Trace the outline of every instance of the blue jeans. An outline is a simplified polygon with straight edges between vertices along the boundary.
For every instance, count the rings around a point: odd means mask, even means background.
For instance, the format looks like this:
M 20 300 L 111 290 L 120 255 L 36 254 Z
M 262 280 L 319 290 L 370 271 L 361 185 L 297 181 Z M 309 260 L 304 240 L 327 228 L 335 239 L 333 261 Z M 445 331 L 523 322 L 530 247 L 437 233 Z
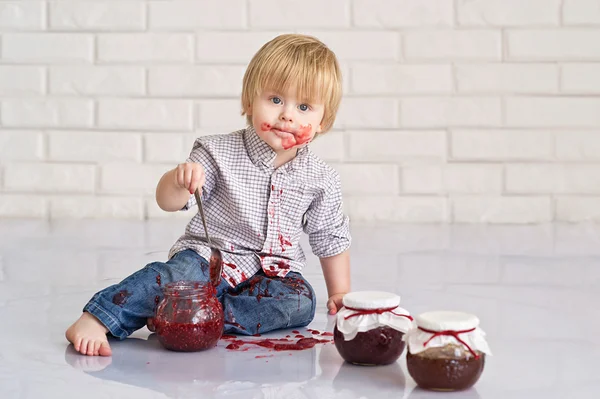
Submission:
M 284 278 L 266 276 L 262 270 L 233 289 L 223 278 L 217 288 L 217 296 L 223 307 L 225 318 L 224 332 L 249 335 L 285 328 L 299 327 L 308 325 L 314 317 L 316 305 L 315 293 L 310 284 L 298 273 L 291 272 Z M 208 262 L 193 250 L 185 250 L 178 253 L 166 262 L 153 262 L 116 284 L 96 293 L 83 309 L 98 318 L 114 337 L 124 339 L 135 331 L 145 326 L 148 318 L 154 317 L 157 297 L 163 298 L 161 287 L 170 282 L 182 280 L 209 281 L 209 271 Z

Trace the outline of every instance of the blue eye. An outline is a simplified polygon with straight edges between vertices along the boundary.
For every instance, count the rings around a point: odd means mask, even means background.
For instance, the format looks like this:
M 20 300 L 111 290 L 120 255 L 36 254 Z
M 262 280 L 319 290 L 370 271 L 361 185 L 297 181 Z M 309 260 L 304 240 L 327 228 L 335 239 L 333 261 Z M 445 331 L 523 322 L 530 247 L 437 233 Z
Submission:
M 278 97 L 274 97 L 270 100 L 275 104 L 279 104 L 281 103 L 281 99 Z
M 306 104 L 301 104 L 299 107 L 301 111 L 307 111 L 309 108 L 310 107 Z

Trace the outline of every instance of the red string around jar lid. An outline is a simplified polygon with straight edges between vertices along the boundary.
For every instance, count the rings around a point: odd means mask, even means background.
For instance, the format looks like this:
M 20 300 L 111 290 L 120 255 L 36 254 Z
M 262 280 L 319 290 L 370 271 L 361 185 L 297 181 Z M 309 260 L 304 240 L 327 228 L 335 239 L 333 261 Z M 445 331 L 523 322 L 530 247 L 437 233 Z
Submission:
M 433 339 L 438 336 L 451 336 L 453 337 L 467 348 L 473 355 L 477 359 L 480 357 L 473 349 L 458 336 L 459 334 L 472 332 L 476 330 L 476 327 L 468 330 L 457 331 L 453 330 L 437 331 L 429 330 L 422 327 L 417 327 L 422 331 L 433 334 L 423 345 L 425 347 Z
M 389 312 L 397 316 L 405 317 L 412 321 L 414 319 L 410 315 L 406 315 L 393 312 L 398 306 L 390 308 L 370 309 L 360 309 L 348 307 L 345 307 L 346 309 L 358 312 L 347 316 L 344 319 L 346 320 L 352 317 L 361 315 L 376 314 L 381 314 Z

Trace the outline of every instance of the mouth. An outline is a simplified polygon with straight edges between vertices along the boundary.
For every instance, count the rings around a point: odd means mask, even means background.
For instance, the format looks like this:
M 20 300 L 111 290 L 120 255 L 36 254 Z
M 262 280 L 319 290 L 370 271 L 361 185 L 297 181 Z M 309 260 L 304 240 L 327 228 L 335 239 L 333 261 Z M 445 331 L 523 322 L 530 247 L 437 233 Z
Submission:
M 294 136 L 296 135 L 296 132 L 291 130 L 285 130 L 274 127 L 271 130 L 277 135 L 281 137 L 285 137 Z

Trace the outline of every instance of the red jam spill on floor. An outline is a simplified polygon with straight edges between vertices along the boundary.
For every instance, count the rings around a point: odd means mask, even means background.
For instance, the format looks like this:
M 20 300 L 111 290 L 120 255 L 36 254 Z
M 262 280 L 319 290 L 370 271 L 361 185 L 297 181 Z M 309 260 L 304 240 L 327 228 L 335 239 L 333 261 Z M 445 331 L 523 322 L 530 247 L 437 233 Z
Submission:
M 313 338 L 301 338 L 295 342 L 291 342 L 287 339 L 268 339 L 247 341 L 238 339 L 233 340 L 225 349 L 245 351 L 249 349 L 242 346 L 246 345 L 254 345 L 278 351 L 283 351 L 302 350 L 309 349 L 320 343 L 329 343 L 333 340 L 321 340 Z
M 307 331 L 311 332 L 311 334 L 316 335 L 329 336 L 333 337 L 334 336 L 333 332 L 321 332 L 317 330 L 313 329 L 307 328 Z

